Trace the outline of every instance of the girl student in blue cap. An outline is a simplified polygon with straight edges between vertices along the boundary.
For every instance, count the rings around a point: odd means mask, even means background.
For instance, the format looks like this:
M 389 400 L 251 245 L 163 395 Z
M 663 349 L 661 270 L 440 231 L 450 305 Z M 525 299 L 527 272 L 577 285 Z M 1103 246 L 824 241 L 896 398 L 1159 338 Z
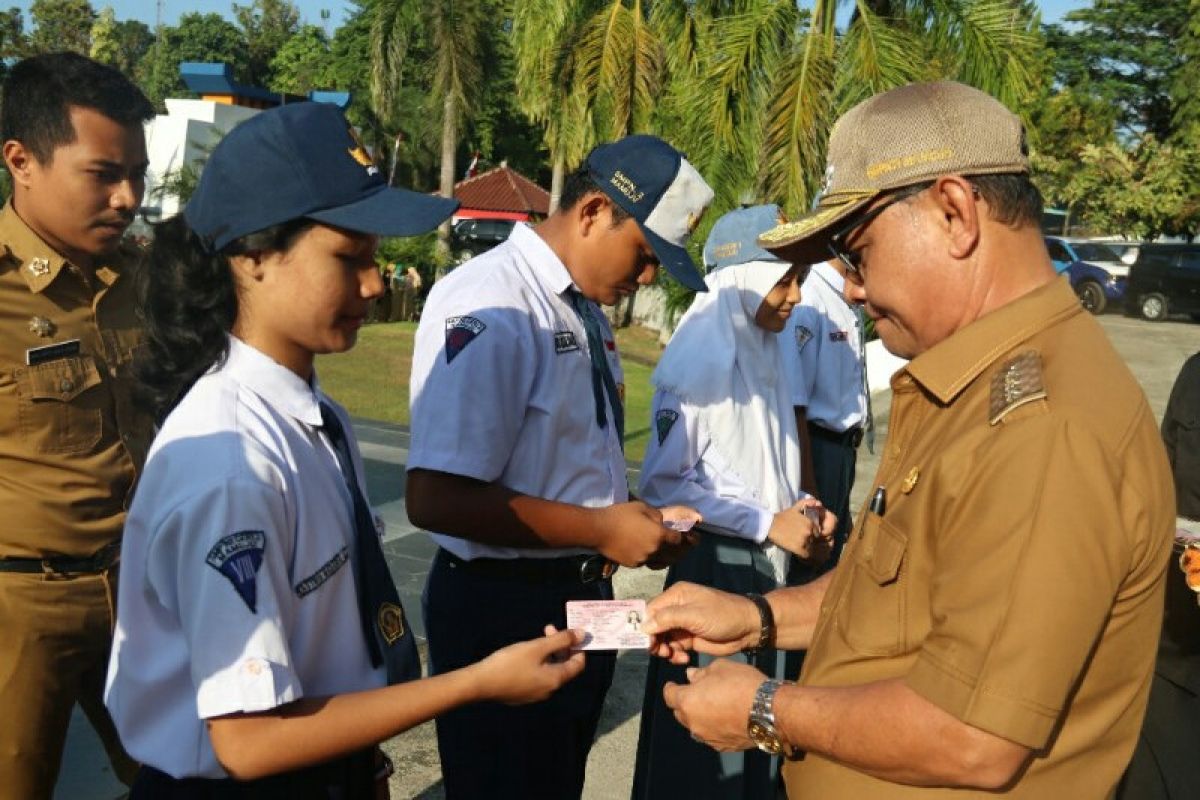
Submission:
M 705 248 L 707 294 L 698 294 L 678 326 L 653 373 L 652 432 L 640 474 L 639 491 L 648 503 L 689 505 L 703 516 L 698 544 L 668 571 L 666 585 L 685 580 L 726 591 L 759 596 L 788 583 L 791 561 L 823 560 L 836 522 L 817 500 L 801 490 L 801 450 L 777 336 L 800 297 L 799 285 L 808 269 L 783 262 L 755 245 L 756 235 L 777 225 L 778 207 L 759 206 L 730 212 L 715 223 Z M 632 797 L 637 800 L 671 796 L 729 800 L 775 797 L 780 760 L 760 751 L 720 753 L 692 738 L 663 702 L 663 686 L 669 681 L 686 684 L 685 667 L 653 659 L 647 678 Z M 785 677 L 785 654 L 765 647 L 754 654 L 733 656 L 760 669 L 768 679 Z M 706 666 L 713 658 L 693 654 L 690 667 Z
M 583 654 L 567 655 L 577 638 L 568 630 L 507 647 L 469 667 L 422 680 L 412 631 L 383 558 L 377 521 L 365 499 L 361 457 L 346 412 L 322 393 L 312 365 L 316 354 L 350 350 L 381 281 L 374 259 L 380 235 L 412 235 L 432 228 L 455 210 L 455 202 L 387 187 L 336 107 L 305 102 L 266 111 L 235 128 L 215 149 L 184 212 L 159 225 L 138 285 L 146 323 L 146 347 L 135 362 L 145 396 L 161 425 L 126 522 L 116 630 L 105 699 L 130 754 L 144 765 L 132 789 L 132 798 L 374 798 L 391 770 L 376 743 L 461 704 L 485 700 L 519 704 L 544 699 L 583 669 Z

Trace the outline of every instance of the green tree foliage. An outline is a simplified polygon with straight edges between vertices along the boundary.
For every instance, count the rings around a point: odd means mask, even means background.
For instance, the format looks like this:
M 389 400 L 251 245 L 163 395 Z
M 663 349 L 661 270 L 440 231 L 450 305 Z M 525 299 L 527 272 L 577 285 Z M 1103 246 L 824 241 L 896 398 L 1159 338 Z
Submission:
M 111 7 L 105 7 L 97 17 L 90 31 L 90 38 L 91 42 L 89 56 L 93 59 L 106 64 L 115 65 L 120 51 L 120 44 L 117 37 L 117 28 L 115 13 Z
M 154 45 L 155 39 L 153 31 L 143 22 L 136 20 L 120 20 L 115 22 L 115 37 L 118 44 L 116 58 L 112 65 L 127 75 L 134 76 L 138 68 Z
M 271 66 L 272 60 L 290 38 L 299 31 L 300 23 L 299 11 L 290 0 L 253 0 L 247 5 L 233 4 L 233 12 L 241 29 L 246 49 L 246 71 L 245 80 L 253 85 L 268 86 L 274 81 Z
M 1178 43 L 1178 47 L 1181 63 L 1172 77 L 1170 88 L 1173 110 L 1172 121 L 1175 135 L 1193 143 L 1200 143 L 1200 0 L 1190 0 L 1188 7 L 1188 17 Z
M 303 95 L 315 89 L 332 88 L 325 74 L 330 61 L 330 45 L 322 29 L 313 25 L 304 25 L 285 42 L 270 62 L 271 84 L 272 91 Z
M 87 55 L 90 51 L 90 36 L 97 14 L 88 0 L 34 0 L 30 6 L 29 13 L 32 23 L 32 28 L 28 41 L 28 49 L 31 54 L 68 50 Z
M 1118 234 L 1137 240 L 1149 240 L 1161 235 L 1191 235 L 1200 221 L 1200 204 L 1195 189 L 1200 183 L 1200 154 L 1195 147 L 1181 144 L 1162 144 L 1151 134 L 1144 134 L 1132 147 L 1115 141 L 1102 146 L 1086 145 L 1081 152 L 1081 165 L 1066 188 L 1066 194 L 1073 208 L 1095 233 Z
M 139 78 L 143 89 L 151 100 L 161 107 L 163 100 L 168 97 L 190 97 L 179 74 L 179 65 L 183 62 L 222 62 L 230 64 L 239 79 L 245 80 L 245 45 L 238 28 L 217 14 L 188 13 L 181 16 L 178 25 L 163 28 L 159 43 L 150 50 L 142 61 Z
M 12 7 L 5 11 L 0 11 L 0 77 L 8 73 L 4 61 L 19 59 L 25 54 L 27 47 L 27 41 L 24 33 L 23 16 L 20 9 L 16 7 Z

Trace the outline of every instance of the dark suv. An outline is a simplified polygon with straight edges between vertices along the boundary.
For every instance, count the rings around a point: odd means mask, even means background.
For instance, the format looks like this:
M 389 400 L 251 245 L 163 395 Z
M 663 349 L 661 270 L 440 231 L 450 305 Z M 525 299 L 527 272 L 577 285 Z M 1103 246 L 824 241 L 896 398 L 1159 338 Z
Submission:
M 1174 313 L 1188 314 L 1200 321 L 1200 244 L 1155 244 L 1142 244 L 1131 268 L 1124 297 L 1126 312 L 1133 314 L 1140 314 L 1144 319 L 1159 321 Z
M 451 243 L 453 255 L 456 263 L 462 263 L 488 250 L 507 239 L 515 223 L 511 220 L 483 219 L 466 218 L 459 221 L 452 227 Z

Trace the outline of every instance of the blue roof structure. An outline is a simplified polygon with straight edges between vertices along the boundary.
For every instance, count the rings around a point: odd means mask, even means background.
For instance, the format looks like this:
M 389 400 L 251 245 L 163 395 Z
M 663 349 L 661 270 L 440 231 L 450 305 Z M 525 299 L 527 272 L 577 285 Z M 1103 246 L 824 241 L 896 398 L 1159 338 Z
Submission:
M 224 63 L 196 62 L 182 62 L 179 68 L 181 76 L 188 90 L 203 95 L 229 95 L 254 101 L 268 106 L 272 106 L 308 100 L 332 104 L 344 110 L 350 104 L 351 96 L 350 92 L 328 91 L 313 91 L 306 96 L 273 92 L 260 87 L 242 85 L 234 81 L 231 67 Z

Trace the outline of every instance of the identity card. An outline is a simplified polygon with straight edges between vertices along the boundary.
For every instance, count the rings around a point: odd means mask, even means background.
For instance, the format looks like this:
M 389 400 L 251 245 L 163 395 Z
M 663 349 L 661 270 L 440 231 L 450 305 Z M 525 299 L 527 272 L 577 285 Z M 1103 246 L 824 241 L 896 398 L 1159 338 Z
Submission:
M 567 601 L 566 606 L 566 616 L 567 628 L 584 632 L 584 641 L 573 649 L 584 650 L 606 650 L 643 649 L 649 647 L 649 636 L 641 632 L 641 625 L 646 615 L 645 600 L 587 601 Z

